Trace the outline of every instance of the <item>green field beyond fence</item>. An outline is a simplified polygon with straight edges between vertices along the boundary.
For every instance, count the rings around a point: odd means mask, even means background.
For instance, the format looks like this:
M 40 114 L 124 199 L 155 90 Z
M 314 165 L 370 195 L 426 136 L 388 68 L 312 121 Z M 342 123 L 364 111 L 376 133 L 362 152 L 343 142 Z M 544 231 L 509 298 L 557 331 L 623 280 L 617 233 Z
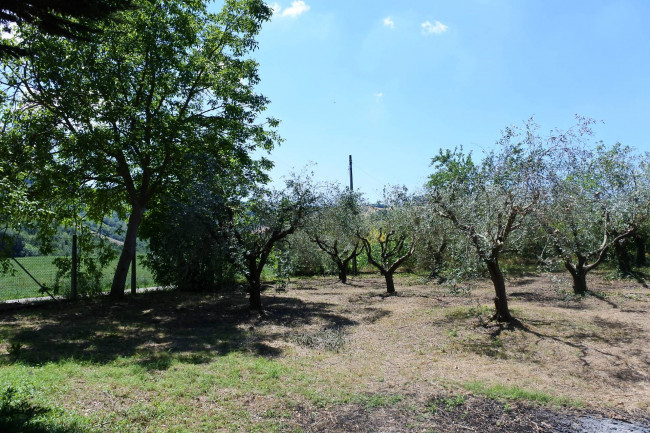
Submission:
M 15 272 L 8 274 L 0 274 L 0 301 L 43 296 L 48 296 L 39 292 L 39 286 L 16 264 L 12 262 Z M 53 256 L 40 256 L 36 257 L 27 257 L 16 259 L 43 285 L 51 289 L 55 284 L 57 269 L 52 262 L 57 257 Z M 138 256 L 138 264 L 136 272 L 137 288 L 155 286 L 150 270 L 140 264 L 144 256 Z M 117 264 L 117 259 L 104 270 L 101 285 L 102 290 L 109 290 L 111 285 L 114 271 Z M 61 294 L 69 294 L 70 286 L 69 277 L 61 281 Z M 127 279 L 127 287 L 130 287 L 130 269 Z

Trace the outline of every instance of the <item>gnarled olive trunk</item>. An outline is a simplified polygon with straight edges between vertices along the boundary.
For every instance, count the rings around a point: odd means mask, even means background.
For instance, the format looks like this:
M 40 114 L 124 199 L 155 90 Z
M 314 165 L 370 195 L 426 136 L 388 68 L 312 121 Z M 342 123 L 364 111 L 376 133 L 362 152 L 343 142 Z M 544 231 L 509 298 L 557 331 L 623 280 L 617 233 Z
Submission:
M 634 238 L 636 250 L 636 267 L 644 267 L 646 264 L 646 250 L 645 237 L 640 234 L 636 234 Z
M 390 294 L 394 294 L 395 292 L 395 288 L 393 276 L 393 273 L 384 273 L 385 281 L 386 279 L 387 293 Z
M 571 275 L 573 280 L 573 288 L 574 294 L 579 295 L 583 295 L 587 293 L 586 275 L 589 269 L 585 265 L 580 259 L 574 267 L 570 262 L 565 262 L 565 266 Z
M 485 261 L 487 267 L 490 275 L 490 278 L 493 283 L 495 291 L 495 296 L 494 300 L 496 312 L 495 315 L 495 319 L 499 322 L 510 322 L 512 319 L 508 307 L 504 276 L 499 266 L 498 258 L 494 258 Z
M 335 263 L 337 263 L 338 271 L 338 277 L 341 282 L 345 284 L 347 283 L 347 263 L 343 264 L 344 263 L 339 261 Z
M 621 275 L 626 276 L 631 274 L 630 258 L 627 249 L 627 238 L 623 238 L 618 240 L 614 241 L 614 245 L 615 251 L 617 258 L 617 263 L 618 271 Z
M 110 297 L 113 299 L 119 299 L 124 297 L 126 280 L 128 274 L 129 268 L 136 251 L 137 232 L 142 220 L 145 208 L 139 205 L 133 205 L 131 213 L 128 221 L 124 244 L 120 255 L 110 291 Z

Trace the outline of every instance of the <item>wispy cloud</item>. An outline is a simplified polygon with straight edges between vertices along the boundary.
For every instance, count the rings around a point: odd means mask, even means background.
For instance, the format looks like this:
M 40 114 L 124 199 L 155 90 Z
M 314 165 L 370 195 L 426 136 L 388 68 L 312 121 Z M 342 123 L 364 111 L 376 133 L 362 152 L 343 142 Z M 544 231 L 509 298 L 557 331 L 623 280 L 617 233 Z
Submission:
M 385 26 L 390 28 L 393 29 L 395 28 L 395 23 L 392 19 L 391 17 L 387 17 L 383 19 L 383 23 Z
M 433 24 L 429 21 L 423 22 L 421 25 L 422 30 L 422 34 L 426 35 L 437 34 L 442 34 L 448 30 L 448 26 L 436 20 Z
M 273 10 L 275 15 L 282 17 L 286 17 L 295 18 L 310 10 L 310 6 L 306 4 L 304 0 L 294 0 L 290 6 L 285 9 L 283 9 L 278 3 L 274 3 L 270 6 Z
M 378 102 L 382 101 L 384 94 L 381 92 L 377 92 L 376 94 L 375 92 L 376 101 Z

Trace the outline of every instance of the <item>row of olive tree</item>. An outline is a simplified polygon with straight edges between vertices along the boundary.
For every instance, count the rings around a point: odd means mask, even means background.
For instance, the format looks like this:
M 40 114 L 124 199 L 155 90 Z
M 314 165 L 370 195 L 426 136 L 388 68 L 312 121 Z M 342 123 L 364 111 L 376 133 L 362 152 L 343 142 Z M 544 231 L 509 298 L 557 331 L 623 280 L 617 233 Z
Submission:
M 608 147 L 601 143 L 589 144 L 593 120 L 578 118 L 577 125 L 564 131 L 554 131 L 543 137 L 532 120 L 520 128 L 507 128 L 493 150 L 477 162 L 461 149 L 441 151 L 432 161 L 433 171 L 425 192 L 414 196 L 399 188 L 388 190 L 382 208 L 364 204 L 358 194 L 332 189 L 326 195 L 304 229 L 314 243 L 336 264 L 340 280 L 345 283 L 350 260 L 365 251 L 368 264 L 375 267 L 386 279 L 388 293 L 395 292 L 393 276 L 398 267 L 408 262 L 426 263 L 434 276 L 439 274 L 444 255 L 457 267 L 464 263 L 472 267 L 478 259 L 494 284 L 495 320 L 511 321 L 505 279 L 500 260 L 503 255 L 532 255 L 536 262 L 549 264 L 560 263 L 571 273 L 575 294 L 587 293 L 586 275 L 603 261 L 607 251 L 619 248 L 623 240 L 639 235 L 648 217 L 650 198 L 650 184 L 648 158 L 618 144 Z

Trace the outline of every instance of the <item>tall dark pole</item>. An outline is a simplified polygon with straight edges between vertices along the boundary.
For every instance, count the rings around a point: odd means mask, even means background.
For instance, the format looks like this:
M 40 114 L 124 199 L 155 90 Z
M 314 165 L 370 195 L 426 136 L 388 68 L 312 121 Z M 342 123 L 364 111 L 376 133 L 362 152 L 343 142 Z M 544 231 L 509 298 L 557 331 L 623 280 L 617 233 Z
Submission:
M 353 191 L 353 179 L 352 160 L 352 155 L 349 155 L 349 164 L 350 182 L 350 191 Z
M 71 291 L 70 295 L 71 299 L 76 300 L 78 295 L 77 288 L 78 259 L 77 254 L 77 235 L 75 231 L 72 240 L 72 254 L 71 261 L 72 259 L 71 278 Z
M 353 192 L 353 178 L 352 159 L 352 155 L 349 155 L 349 164 L 350 184 L 350 192 Z M 353 268 L 352 270 L 355 277 L 358 273 L 357 268 L 357 259 L 356 255 L 353 259 Z

